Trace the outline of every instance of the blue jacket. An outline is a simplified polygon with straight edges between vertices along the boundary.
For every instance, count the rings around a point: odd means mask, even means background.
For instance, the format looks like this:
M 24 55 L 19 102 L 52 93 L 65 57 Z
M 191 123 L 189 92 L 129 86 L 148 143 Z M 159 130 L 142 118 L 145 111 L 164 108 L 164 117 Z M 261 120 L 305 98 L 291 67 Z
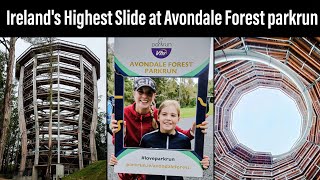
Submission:
M 191 148 L 191 143 L 189 138 L 185 135 L 177 131 L 174 135 L 164 134 L 166 133 L 161 133 L 159 129 L 156 130 L 151 132 L 144 135 L 141 140 L 140 143 L 140 147 L 149 148 L 153 148 L 174 149 L 186 149 L 190 150 Z M 147 175 L 146 178 L 148 180 L 164 180 L 166 176 L 158 175 Z M 183 177 L 179 176 L 167 176 L 167 180 L 183 180 Z

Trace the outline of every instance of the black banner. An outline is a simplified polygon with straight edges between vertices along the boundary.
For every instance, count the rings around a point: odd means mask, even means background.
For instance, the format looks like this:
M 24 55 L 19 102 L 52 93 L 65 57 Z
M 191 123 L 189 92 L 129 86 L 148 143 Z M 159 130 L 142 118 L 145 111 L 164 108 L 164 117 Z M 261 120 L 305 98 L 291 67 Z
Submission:
M 0 12 L 0 34 L 3 36 L 68 36 L 72 37 L 87 36 L 95 37 L 102 36 L 117 37 L 146 36 L 155 37 L 159 36 L 176 37 L 204 37 L 227 36 L 312 36 L 319 35 L 320 29 L 319 19 L 320 11 L 316 9 L 288 8 L 274 9 L 250 8 L 216 8 L 212 7 L 198 8 L 129 8 L 89 8 L 73 8 L 69 6 L 64 8 L 10 8 L 1 7 Z

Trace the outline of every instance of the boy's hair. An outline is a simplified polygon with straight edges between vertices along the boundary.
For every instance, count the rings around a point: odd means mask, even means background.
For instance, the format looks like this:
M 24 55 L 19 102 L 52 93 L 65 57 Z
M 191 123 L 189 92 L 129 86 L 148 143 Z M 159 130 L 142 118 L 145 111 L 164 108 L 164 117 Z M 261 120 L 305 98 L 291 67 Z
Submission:
M 163 101 L 159 107 L 158 111 L 158 115 L 161 113 L 162 109 L 168 106 L 173 105 L 176 109 L 178 113 L 178 117 L 180 117 L 180 105 L 178 101 L 174 100 L 167 100 Z

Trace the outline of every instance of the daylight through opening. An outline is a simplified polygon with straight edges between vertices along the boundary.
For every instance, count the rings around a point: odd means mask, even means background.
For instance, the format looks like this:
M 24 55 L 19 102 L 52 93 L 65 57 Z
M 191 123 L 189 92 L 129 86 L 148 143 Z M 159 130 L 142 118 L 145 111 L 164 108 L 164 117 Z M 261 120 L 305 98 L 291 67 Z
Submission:
M 232 130 L 238 141 L 240 143 L 257 152 L 269 152 L 273 155 L 279 155 L 288 152 L 294 145 L 300 136 L 301 122 L 301 116 L 298 107 L 293 99 L 279 89 L 272 88 L 260 87 L 242 96 L 233 110 L 232 117 Z

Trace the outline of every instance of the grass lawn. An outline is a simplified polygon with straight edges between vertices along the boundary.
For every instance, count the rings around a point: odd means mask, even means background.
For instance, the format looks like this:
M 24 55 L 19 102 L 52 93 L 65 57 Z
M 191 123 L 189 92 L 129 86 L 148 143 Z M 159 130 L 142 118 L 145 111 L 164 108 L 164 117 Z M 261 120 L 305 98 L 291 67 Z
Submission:
M 63 180 L 105 180 L 106 178 L 106 160 L 100 160 L 102 161 L 98 161 L 90 165 L 83 169 L 63 178 Z
M 181 118 L 185 118 L 192 117 L 196 116 L 196 107 L 192 107 L 194 108 L 181 108 Z M 213 115 L 213 103 L 210 103 L 209 108 L 209 113 L 207 114 L 212 115 Z

